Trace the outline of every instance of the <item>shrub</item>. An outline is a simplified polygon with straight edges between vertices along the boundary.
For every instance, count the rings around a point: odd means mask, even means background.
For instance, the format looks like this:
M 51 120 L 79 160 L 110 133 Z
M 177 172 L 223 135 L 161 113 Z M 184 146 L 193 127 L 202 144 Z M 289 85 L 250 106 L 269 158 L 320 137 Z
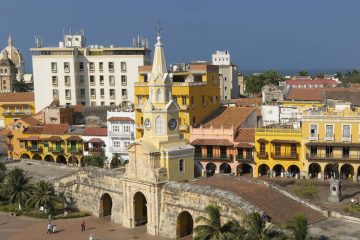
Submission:
M 91 214 L 87 212 L 69 212 L 66 216 L 64 215 L 59 215 L 55 216 L 55 219 L 63 219 L 76 218 L 80 218 L 88 216 L 92 215 Z
M 105 158 L 103 156 L 97 155 L 91 156 L 93 155 L 87 155 L 89 156 L 85 156 L 83 160 L 84 165 L 87 166 L 103 167 L 105 162 Z
M 318 197 L 318 190 L 314 184 L 310 181 L 306 180 L 297 180 L 295 184 L 294 192 L 297 196 L 308 199 L 314 199 Z
M 345 207 L 344 210 L 345 211 L 352 214 L 360 213 L 360 205 L 355 204 L 351 204 L 349 207 Z

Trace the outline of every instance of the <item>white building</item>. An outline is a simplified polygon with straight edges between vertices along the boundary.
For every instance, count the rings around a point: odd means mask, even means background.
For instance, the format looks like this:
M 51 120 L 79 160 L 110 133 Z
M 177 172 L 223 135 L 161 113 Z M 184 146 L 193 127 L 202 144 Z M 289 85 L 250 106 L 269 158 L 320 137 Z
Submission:
M 280 106 L 280 115 L 279 120 L 280 118 L 280 123 L 283 127 L 285 125 L 290 126 L 293 128 L 300 128 L 301 118 L 301 113 L 299 108 L 295 107 L 286 107 Z
M 84 145 L 84 156 L 92 154 L 104 154 L 107 158 L 108 164 L 110 161 L 112 156 L 109 153 L 107 147 L 108 143 L 107 130 L 106 128 L 94 127 L 85 127 L 83 134 L 82 132 L 82 137 Z
M 219 68 L 220 90 L 221 100 L 234 99 L 239 98 L 240 94 L 239 82 L 238 77 L 238 73 L 237 66 L 232 63 L 230 58 L 230 54 L 229 51 L 216 51 L 216 52 L 212 54 L 212 64 L 217 66 L 218 64 Z
M 116 111 L 112 112 L 108 111 L 107 114 L 108 143 L 106 148 L 110 156 L 113 156 L 114 154 L 118 154 L 122 162 L 128 161 L 128 152 L 127 148 L 131 143 L 135 142 L 135 111 Z
M 138 66 L 150 64 L 150 52 L 145 43 L 140 46 L 122 48 L 113 46 L 107 47 L 96 45 L 85 46 L 85 37 L 82 33 L 74 35 L 64 35 L 64 42 L 59 42 L 59 47 L 42 47 L 40 42 L 36 48 L 31 48 L 32 57 L 36 111 L 38 111 L 52 102 L 54 98 L 58 98 L 61 105 L 68 104 L 81 104 L 87 106 L 117 105 L 124 101 L 134 102 L 134 83 L 138 78 Z
M 262 105 L 261 108 L 262 117 L 263 121 L 263 125 L 266 126 L 279 123 L 280 111 L 280 107 L 277 105 Z

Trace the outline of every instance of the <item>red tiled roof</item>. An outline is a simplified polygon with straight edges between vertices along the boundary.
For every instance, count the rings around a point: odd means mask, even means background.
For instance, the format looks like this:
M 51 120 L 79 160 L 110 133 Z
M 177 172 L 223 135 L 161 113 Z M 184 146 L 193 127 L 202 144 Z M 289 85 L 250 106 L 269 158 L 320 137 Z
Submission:
M 320 84 L 327 85 L 338 85 L 339 83 L 334 80 L 330 79 L 324 79 L 319 78 L 315 79 L 300 79 L 302 80 L 295 79 L 287 80 L 286 83 L 288 85 L 316 85 L 322 85 Z
M 249 143 L 239 143 L 235 146 L 237 147 L 242 148 L 254 148 L 254 145 Z
M 261 105 L 262 101 L 262 98 L 237 98 L 239 99 L 235 99 L 235 102 L 236 106 L 250 106 Z
M 43 134 L 55 134 L 59 135 L 67 133 L 69 126 L 68 124 L 48 124 L 43 127 Z
M 82 112 L 83 110 L 83 105 L 73 105 L 69 106 L 75 111 L 73 112 Z
M 43 125 L 43 123 L 35 118 L 30 116 L 31 117 L 25 117 L 18 120 L 20 120 L 26 123 L 31 126 L 39 126 Z
M 341 96 L 345 96 L 349 95 L 353 96 L 353 100 L 355 101 L 355 100 L 359 95 L 360 91 L 359 89 L 343 88 L 294 88 L 290 89 L 288 94 L 286 97 L 287 100 L 304 101 L 321 101 L 326 98 L 332 98 L 339 99 L 341 95 Z M 349 101 L 350 100 L 343 98 L 345 99 L 340 99 L 341 100 Z M 342 92 L 342 94 L 335 94 L 339 93 Z
M 63 140 L 58 136 L 52 136 L 49 138 L 43 138 L 43 140 L 45 140 L 53 142 L 59 142 Z
M 215 128 L 219 128 L 222 126 L 225 128 L 231 128 L 232 126 L 235 128 L 239 127 L 255 110 L 255 108 L 241 107 L 227 107 L 223 106 L 219 108 L 214 112 L 207 117 L 205 119 L 202 124 L 204 128 L 208 128 L 212 126 Z
M 255 129 L 251 128 L 240 128 L 238 131 L 236 136 L 234 140 L 235 142 L 250 143 L 254 143 L 255 141 Z
M 4 93 L 0 93 L 0 102 L 34 102 L 34 92 L 6 92 Z
M 107 120 L 111 122 L 112 121 L 125 121 L 134 122 L 134 120 L 132 118 L 128 117 L 111 117 Z
M 83 135 L 86 136 L 107 136 L 107 128 L 93 127 L 86 127 L 84 130 Z
M 23 140 L 30 141 L 39 141 L 40 139 L 40 137 L 38 136 L 30 136 L 26 138 L 20 138 L 17 140 L 22 140 L 25 141 Z
M 102 139 L 98 138 L 93 138 L 88 141 L 90 143 L 104 143 L 104 141 Z
M 193 141 L 192 140 L 191 145 L 200 145 L 217 146 L 233 146 L 233 143 L 226 139 L 197 139 Z
M 3 129 L 0 131 L 0 135 L 7 136 L 13 136 L 12 132 L 10 131 L 12 130 L 7 129 Z
M 71 136 L 65 140 L 70 141 L 80 141 L 83 139 L 81 137 L 77 136 Z

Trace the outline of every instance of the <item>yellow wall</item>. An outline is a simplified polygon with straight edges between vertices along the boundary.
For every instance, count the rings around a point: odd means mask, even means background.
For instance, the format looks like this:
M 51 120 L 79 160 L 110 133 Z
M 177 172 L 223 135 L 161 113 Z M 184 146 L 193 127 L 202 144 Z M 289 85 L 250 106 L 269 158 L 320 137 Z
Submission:
M 16 120 L 20 118 L 30 116 L 35 113 L 35 103 L 33 102 L 19 102 L 21 103 L 15 102 L 1 102 L 0 105 L 0 120 L 4 120 L 5 126 L 6 128 L 10 125 Z M 18 111 L 15 111 L 16 107 Z M 7 111 L 9 110 L 10 114 Z M 27 112 L 25 111 L 30 110 Z

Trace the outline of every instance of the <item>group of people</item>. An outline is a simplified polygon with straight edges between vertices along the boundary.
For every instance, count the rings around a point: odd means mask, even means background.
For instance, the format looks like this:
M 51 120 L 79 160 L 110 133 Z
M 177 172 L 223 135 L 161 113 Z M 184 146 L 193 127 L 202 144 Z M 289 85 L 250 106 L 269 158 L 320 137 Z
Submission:
M 49 221 L 47 228 L 47 234 L 49 234 L 56 233 L 56 225 L 54 225 L 50 222 Z

